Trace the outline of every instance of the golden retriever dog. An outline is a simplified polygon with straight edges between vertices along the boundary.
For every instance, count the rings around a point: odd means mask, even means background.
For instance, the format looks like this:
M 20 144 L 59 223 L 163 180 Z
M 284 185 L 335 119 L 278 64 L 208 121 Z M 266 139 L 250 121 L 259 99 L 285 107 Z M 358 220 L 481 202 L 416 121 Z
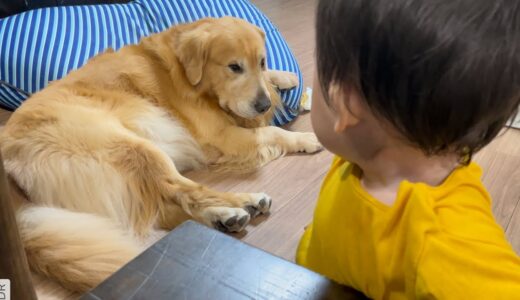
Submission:
M 182 176 L 181 172 L 191 169 L 210 168 L 214 169 L 251 170 L 287 153 L 320 151 L 321 146 L 313 133 L 291 132 L 269 125 L 274 109 L 281 102 L 274 86 L 284 89 L 296 86 L 295 74 L 266 70 L 264 33 L 257 27 L 239 19 L 225 17 L 218 19 L 205 19 L 189 24 L 179 25 L 144 39 L 137 45 L 127 46 L 116 52 L 108 51 L 90 60 L 85 66 L 30 97 L 11 117 L 1 134 L 1 150 L 10 180 L 28 200 L 16 202 L 18 222 L 30 266 L 38 278 L 48 279 L 73 292 L 82 293 L 95 286 L 142 251 L 144 244 L 163 230 L 169 230 L 189 217 L 223 231 L 234 232 L 242 230 L 253 216 L 270 211 L 271 198 L 263 193 L 230 193 L 214 191 Z

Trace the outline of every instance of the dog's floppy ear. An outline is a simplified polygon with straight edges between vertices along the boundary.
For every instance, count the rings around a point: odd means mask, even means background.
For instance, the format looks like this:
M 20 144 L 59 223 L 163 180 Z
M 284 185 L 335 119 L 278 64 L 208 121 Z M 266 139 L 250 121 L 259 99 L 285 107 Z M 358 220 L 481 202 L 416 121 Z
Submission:
M 176 55 L 183 66 L 187 79 L 192 85 L 196 85 L 201 81 L 203 73 L 203 69 L 206 62 L 208 53 L 207 53 L 210 35 L 205 29 L 200 27 L 190 26 L 191 27 L 181 31 L 177 34 L 174 43 L 175 43 L 174 47 Z
M 253 25 L 255 28 L 259 33 L 264 41 L 265 41 L 265 32 L 260 27 Z

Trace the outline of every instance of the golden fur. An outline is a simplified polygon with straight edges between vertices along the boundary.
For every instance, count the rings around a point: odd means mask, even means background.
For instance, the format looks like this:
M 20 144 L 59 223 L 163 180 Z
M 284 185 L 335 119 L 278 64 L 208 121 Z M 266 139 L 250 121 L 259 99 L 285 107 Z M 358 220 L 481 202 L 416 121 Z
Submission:
M 7 172 L 29 201 L 18 201 L 18 221 L 29 262 L 38 282 L 48 280 L 53 282 L 55 288 L 64 287 L 62 296 L 70 292 L 82 293 L 92 288 L 135 256 L 161 233 L 190 218 L 225 231 L 241 231 L 252 216 L 269 211 L 271 199 L 264 193 L 244 194 L 217 192 L 183 177 L 179 172 L 208 166 L 217 169 L 252 170 L 288 152 L 315 152 L 322 149 L 313 133 L 290 132 L 269 125 L 275 107 L 280 101 L 273 85 L 283 88 L 294 87 L 297 81 L 293 74 L 266 70 L 262 63 L 265 53 L 263 32 L 259 28 L 238 19 L 227 17 L 219 19 L 204 19 L 194 23 L 176 26 L 144 39 L 137 45 L 127 46 L 116 52 L 108 51 L 92 59 L 83 67 L 31 97 L 13 114 L 1 135 L 1 149 Z M 259 112 L 255 105 L 267 99 L 273 106 L 266 112 Z M 232 63 L 241 66 L 241 72 L 231 70 Z

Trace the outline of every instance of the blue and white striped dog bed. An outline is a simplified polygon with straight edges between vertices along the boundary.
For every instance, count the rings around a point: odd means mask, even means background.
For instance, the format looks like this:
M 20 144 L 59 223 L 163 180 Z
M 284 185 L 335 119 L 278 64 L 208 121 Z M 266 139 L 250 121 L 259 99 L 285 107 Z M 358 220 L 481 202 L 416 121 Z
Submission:
M 175 24 L 190 22 L 205 17 L 219 17 L 228 15 L 242 18 L 260 27 L 266 32 L 267 64 L 270 69 L 290 71 L 297 73 L 300 80 L 299 88 L 282 92 L 284 107 L 276 113 L 274 123 L 280 126 L 290 121 L 298 114 L 299 100 L 302 94 L 302 77 L 296 61 L 288 46 L 274 25 L 255 7 L 248 0 L 136 0 L 125 4 L 67 6 L 46 8 L 29 11 L 0 20 L 0 80 L 4 82 L 0 86 L 0 106 L 14 110 L 27 98 L 27 94 L 33 93 L 43 88 L 51 81 L 64 77 L 68 72 L 81 66 L 91 57 L 109 47 L 119 49 L 125 45 L 137 43 L 142 37 L 161 31 Z

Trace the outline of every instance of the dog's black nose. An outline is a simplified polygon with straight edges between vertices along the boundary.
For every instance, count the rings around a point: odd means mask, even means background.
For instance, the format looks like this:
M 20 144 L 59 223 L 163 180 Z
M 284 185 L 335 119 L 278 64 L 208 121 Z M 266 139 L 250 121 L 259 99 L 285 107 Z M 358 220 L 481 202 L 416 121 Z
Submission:
M 255 110 L 259 113 L 265 113 L 271 107 L 271 103 L 268 97 L 262 92 L 263 93 L 259 93 L 259 94 L 256 101 L 254 105 Z

